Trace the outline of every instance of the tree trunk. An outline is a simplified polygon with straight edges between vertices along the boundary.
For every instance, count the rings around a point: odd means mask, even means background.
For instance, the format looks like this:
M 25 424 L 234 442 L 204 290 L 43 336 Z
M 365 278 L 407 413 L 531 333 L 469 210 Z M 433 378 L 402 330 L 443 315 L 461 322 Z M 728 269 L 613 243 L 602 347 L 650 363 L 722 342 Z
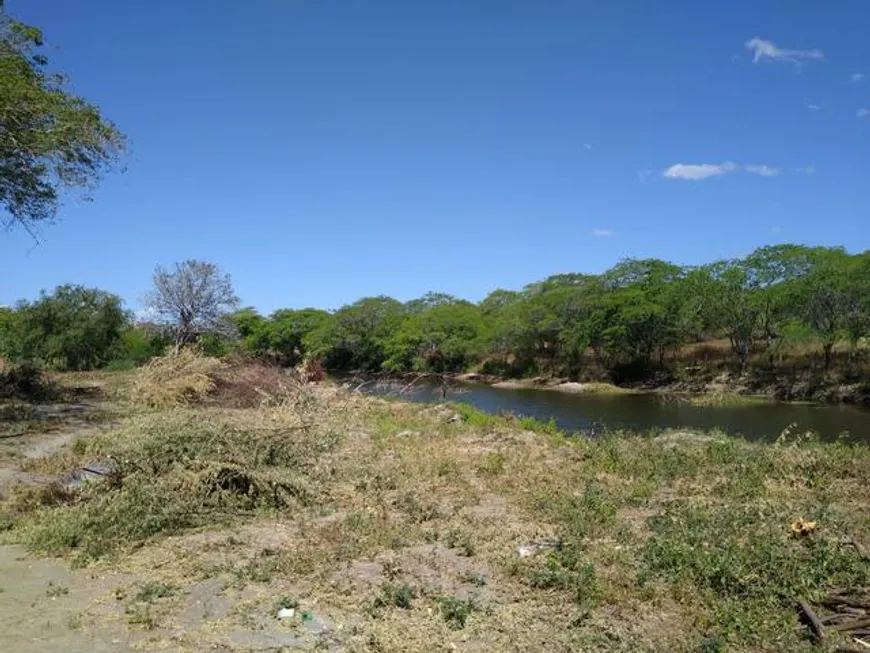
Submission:
M 750 352 L 749 343 L 741 339 L 738 343 L 738 353 L 740 361 L 740 372 L 742 376 L 747 372 L 749 364 Z
M 832 357 L 832 351 L 833 343 L 823 343 L 824 361 L 824 368 L 827 372 L 830 368 Z

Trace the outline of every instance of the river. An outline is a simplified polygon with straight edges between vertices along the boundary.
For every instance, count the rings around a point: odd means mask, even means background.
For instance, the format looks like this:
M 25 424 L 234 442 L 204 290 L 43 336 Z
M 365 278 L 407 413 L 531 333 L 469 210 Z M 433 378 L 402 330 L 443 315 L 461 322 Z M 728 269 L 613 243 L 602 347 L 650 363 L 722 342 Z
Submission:
M 870 411 L 846 405 L 817 405 L 777 402 L 754 402 L 750 404 L 702 406 L 654 394 L 571 394 L 542 389 L 507 389 L 476 383 L 464 383 L 450 388 L 446 400 L 466 403 L 492 414 L 507 413 L 548 421 L 552 418 L 561 430 L 568 432 L 598 433 L 605 430 L 622 429 L 644 432 L 666 429 L 718 430 L 756 440 L 774 441 L 787 427 L 796 432 L 814 431 L 824 440 L 834 440 L 846 432 L 855 440 L 870 442 Z M 421 381 L 401 393 L 402 398 L 416 402 L 432 403 L 444 401 L 438 384 Z M 373 383 L 362 386 L 362 392 L 380 395 L 396 394 L 397 384 Z

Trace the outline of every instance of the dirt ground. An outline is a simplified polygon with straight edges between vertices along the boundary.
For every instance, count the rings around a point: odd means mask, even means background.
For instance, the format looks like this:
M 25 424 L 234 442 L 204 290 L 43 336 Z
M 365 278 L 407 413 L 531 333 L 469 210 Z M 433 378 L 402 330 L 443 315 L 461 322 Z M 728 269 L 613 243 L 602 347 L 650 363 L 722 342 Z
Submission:
M 124 628 L 108 628 L 99 632 L 84 631 L 80 626 L 83 605 L 89 607 L 100 600 L 120 580 L 71 570 L 67 561 L 33 556 L 22 547 L 15 545 L 2 545 L 0 549 L 0 650 L 20 653 L 62 651 L 131 651 L 131 634 Z M 8 420 L 0 432 L 0 496 L 4 496 L 14 483 L 34 484 L 47 483 L 50 479 L 28 470 L 29 463 L 68 447 L 73 440 L 96 432 L 107 426 L 98 419 L 103 413 L 103 407 L 96 403 L 42 404 L 29 407 L 25 420 Z

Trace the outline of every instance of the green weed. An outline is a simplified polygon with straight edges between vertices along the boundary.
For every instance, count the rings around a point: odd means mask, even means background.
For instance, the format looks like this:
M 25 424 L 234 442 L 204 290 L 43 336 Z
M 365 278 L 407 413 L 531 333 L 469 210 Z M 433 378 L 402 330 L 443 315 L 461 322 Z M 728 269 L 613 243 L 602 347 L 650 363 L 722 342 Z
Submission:
M 268 512 L 288 506 L 305 506 L 315 500 L 316 461 L 332 450 L 338 440 L 332 434 L 318 429 L 293 431 L 293 437 L 288 437 L 280 422 L 272 422 L 264 414 L 242 429 L 228 417 L 204 411 L 174 410 L 131 419 L 115 432 L 77 441 L 75 455 L 121 461 L 117 482 L 85 484 L 75 495 L 75 501 L 53 501 L 43 508 L 41 500 L 16 518 L 16 537 L 35 550 L 52 553 L 74 552 L 77 564 L 113 555 L 124 548 L 157 536 L 175 534 L 197 525 L 228 522 L 241 513 Z
M 442 617 L 451 629 L 456 630 L 463 629 L 472 613 L 479 609 L 476 603 L 471 599 L 461 599 L 454 597 L 442 597 L 437 600 L 441 610 Z
M 477 427 L 497 427 L 505 424 L 505 418 L 488 413 L 468 404 L 458 403 L 451 405 L 461 417 L 464 423 L 470 426 Z
M 501 452 L 494 452 L 487 455 L 483 463 L 478 467 L 478 471 L 482 474 L 494 477 L 503 474 L 505 469 L 506 456 Z
M 448 531 L 445 542 L 449 548 L 458 550 L 463 555 L 467 557 L 472 557 L 475 553 L 475 546 L 471 534 L 466 531 L 459 529 L 453 528 Z
M 298 609 L 300 605 L 299 600 L 294 597 L 286 596 L 282 596 L 276 603 L 274 608 L 275 612 L 277 612 L 283 609 Z
M 387 583 L 381 586 L 381 594 L 377 601 L 378 605 L 385 607 L 394 607 L 406 610 L 411 609 L 413 600 L 416 596 L 416 593 L 412 587 L 406 584 L 398 585 Z
M 555 419 L 551 418 L 547 421 L 543 421 L 533 417 L 520 417 L 517 422 L 521 428 L 537 433 L 548 435 L 556 435 L 563 434 L 556 424 Z
M 132 599 L 135 601 L 149 603 L 153 602 L 157 599 L 169 597 L 175 595 L 178 591 L 178 587 L 156 582 L 147 582 L 139 586 L 138 590 Z
M 487 580 L 483 575 L 469 570 L 464 572 L 459 575 L 459 581 L 470 584 L 476 587 L 483 587 L 487 585 Z
M 69 593 L 69 589 L 65 586 L 57 585 L 51 580 L 48 584 L 46 591 L 46 595 L 50 598 L 55 599 L 61 596 L 67 595 Z
M 834 586 L 861 587 L 870 583 L 870 568 L 851 547 L 845 547 L 831 537 L 835 524 L 821 515 L 814 515 L 829 533 L 815 533 L 800 539 L 790 536 L 788 515 L 766 506 L 708 504 L 697 506 L 680 501 L 650 520 L 651 536 L 644 546 L 638 582 L 642 585 L 654 577 L 668 584 L 681 596 L 693 595 L 707 607 L 720 634 L 744 640 L 774 633 L 793 616 L 794 606 L 799 599 L 813 600 Z

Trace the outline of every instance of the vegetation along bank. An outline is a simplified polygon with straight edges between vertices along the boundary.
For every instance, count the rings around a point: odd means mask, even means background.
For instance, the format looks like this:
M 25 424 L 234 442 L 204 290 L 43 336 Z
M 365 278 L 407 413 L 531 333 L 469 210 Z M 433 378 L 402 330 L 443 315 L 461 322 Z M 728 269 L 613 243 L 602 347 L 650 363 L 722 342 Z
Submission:
M 0 356 L 8 361 L 30 361 L 59 370 L 116 369 L 138 365 L 172 345 L 176 348 L 195 342 L 207 354 L 220 357 L 243 353 L 289 367 L 310 359 L 331 372 L 475 374 L 498 379 L 539 379 L 537 385 L 554 385 L 552 379 L 584 383 L 606 383 L 624 388 L 657 388 L 680 392 L 759 394 L 786 400 L 870 402 L 870 253 L 850 254 L 840 248 L 779 245 L 759 249 L 745 257 L 691 268 L 657 260 L 624 260 L 603 274 L 558 274 L 517 291 L 495 290 L 477 304 L 435 292 L 405 303 L 385 296 L 367 297 L 332 312 L 318 309 L 281 309 L 263 317 L 253 308 L 241 308 L 230 279 L 214 264 L 191 260 L 154 273 L 154 287 L 138 321 L 111 292 L 71 285 L 0 311 Z

